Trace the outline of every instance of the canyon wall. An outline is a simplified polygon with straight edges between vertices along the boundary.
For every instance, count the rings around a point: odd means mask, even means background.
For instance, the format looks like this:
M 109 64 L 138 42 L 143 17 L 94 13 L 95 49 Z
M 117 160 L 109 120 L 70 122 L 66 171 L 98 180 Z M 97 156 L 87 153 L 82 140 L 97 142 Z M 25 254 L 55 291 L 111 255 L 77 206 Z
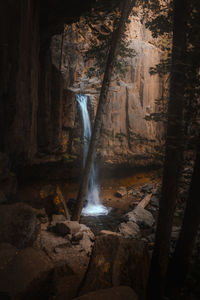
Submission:
M 128 70 L 126 74 L 122 79 L 112 81 L 109 91 L 106 108 L 105 106 L 104 111 L 103 124 L 101 132 L 101 138 L 98 149 L 98 158 L 105 164 L 113 166 L 122 164 L 136 166 L 144 166 L 157 163 L 156 158 L 157 149 L 160 147 L 163 141 L 163 126 L 161 122 L 147 121 L 144 117 L 158 110 L 155 100 L 159 99 L 163 96 L 164 90 L 164 83 L 158 74 L 150 75 L 150 68 L 155 67 L 160 61 L 163 54 L 159 46 L 159 41 L 153 38 L 150 31 L 147 29 L 139 16 L 133 16 L 128 27 L 128 38 L 130 41 L 130 46 L 136 53 L 135 58 L 128 58 Z M 51 45 L 53 60 L 56 69 L 60 66 L 65 84 L 65 88 L 69 91 L 64 109 L 64 113 L 69 115 L 67 125 L 63 130 L 63 150 L 76 156 L 80 156 L 80 145 L 77 144 L 77 138 L 80 138 L 80 130 L 77 134 L 77 127 L 81 127 L 81 119 L 77 117 L 77 113 L 75 95 L 80 92 L 89 96 L 92 107 L 92 113 L 96 111 L 102 79 L 97 77 L 89 78 L 87 72 L 92 63 L 85 60 L 84 55 L 89 46 L 92 33 L 84 29 L 84 22 L 83 20 L 76 24 L 66 26 L 64 34 L 54 36 Z
M 58 2 L 50 0 L 4 0 L 0 2 L 0 114 L 0 151 L 8 153 L 12 161 L 13 165 L 33 163 L 38 154 L 44 149 L 54 153 L 58 146 L 62 132 L 62 111 L 63 105 L 62 88 L 62 74 L 52 64 L 52 60 L 50 50 L 50 42 L 52 36 L 63 31 L 64 24 L 71 23 L 78 20 L 81 14 L 90 10 L 93 0 L 82 1 L 78 0 L 72 1 L 68 1 L 62 0 Z M 50 149 L 44 146 L 46 140 L 51 144 Z M 42 125 L 48 123 L 48 128 Z
M 87 78 L 87 71 L 91 63 L 84 60 L 84 53 L 89 45 L 89 39 L 91 32 L 84 32 L 80 22 L 76 24 L 83 13 L 91 9 L 93 0 L 84 1 L 76 0 L 70 2 L 62 0 L 57 3 L 50 0 L 41 1 L 37 0 L 12 0 L 0 2 L 0 129 L 0 151 L 8 154 L 13 165 L 41 163 L 65 158 L 69 162 L 79 159 L 82 151 L 81 130 L 81 122 L 75 99 L 75 94 L 80 92 L 80 85 L 83 93 L 87 94 L 91 101 L 90 109 L 93 120 L 97 106 L 101 82 L 101 78 Z M 125 77 L 119 81 L 112 82 L 109 92 L 107 105 L 104 112 L 101 140 L 98 149 L 98 156 L 101 161 L 110 165 L 128 164 L 133 165 L 147 165 L 155 162 L 153 154 L 163 138 L 161 125 L 143 120 L 146 115 L 156 110 L 155 100 L 163 94 L 163 83 L 157 75 L 150 76 L 149 69 L 158 63 L 162 54 L 154 39 L 141 21 L 141 17 L 133 17 L 129 27 L 129 37 L 131 45 L 136 52 L 136 56 L 129 60 L 129 69 Z M 65 25 L 65 33 L 61 33 Z

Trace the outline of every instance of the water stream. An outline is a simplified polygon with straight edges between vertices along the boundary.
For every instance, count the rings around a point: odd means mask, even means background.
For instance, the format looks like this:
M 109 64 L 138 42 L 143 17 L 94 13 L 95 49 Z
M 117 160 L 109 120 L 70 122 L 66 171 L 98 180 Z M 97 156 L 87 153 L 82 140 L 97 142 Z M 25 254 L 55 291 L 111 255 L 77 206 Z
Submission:
M 98 173 L 96 161 L 94 161 L 93 165 L 92 165 L 90 174 L 88 192 L 86 198 L 86 204 L 83 209 L 82 211 L 82 215 L 87 216 L 107 215 L 109 211 L 109 209 L 104 206 L 101 202 L 99 192 L 99 186 L 97 182 L 97 175 Z M 87 155 L 92 132 L 91 129 L 91 123 L 89 114 L 87 104 L 89 98 L 87 96 L 80 94 L 79 93 L 76 97 L 77 102 L 78 102 L 81 113 L 83 125 L 83 138 L 84 142 L 83 159 L 83 168 L 85 165 L 85 163 Z

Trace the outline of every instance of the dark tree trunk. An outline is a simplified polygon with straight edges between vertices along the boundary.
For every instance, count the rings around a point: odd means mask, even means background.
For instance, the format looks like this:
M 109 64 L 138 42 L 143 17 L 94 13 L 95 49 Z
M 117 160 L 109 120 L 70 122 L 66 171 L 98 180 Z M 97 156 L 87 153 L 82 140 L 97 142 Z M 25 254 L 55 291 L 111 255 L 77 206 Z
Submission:
M 107 99 L 107 95 L 112 75 L 113 68 L 117 54 L 118 48 L 122 35 L 124 31 L 126 22 L 131 11 L 130 7 L 133 7 L 135 0 L 123 0 L 123 6 L 120 20 L 117 29 L 113 33 L 110 49 L 106 65 L 99 101 L 93 130 L 90 144 L 86 161 L 86 164 L 84 169 L 83 176 L 79 190 L 76 205 L 72 218 L 74 220 L 80 220 L 80 217 L 84 202 L 87 192 L 90 173 L 91 168 L 94 158 L 99 138 L 100 134 L 101 127 L 102 121 L 103 109 Z
M 170 241 L 173 219 L 177 196 L 178 182 L 179 180 L 183 154 L 183 111 L 184 89 L 186 82 L 185 66 L 186 54 L 186 14 L 187 0 L 174 0 L 173 40 L 171 76 L 170 83 L 170 96 L 168 108 L 168 117 L 167 136 L 165 153 L 165 157 L 159 213 L 156 235 L 155 245 L 152 258 L 148 285 L 147 292 L 147 299 L 155 300 L 156 299 L 162 299 L 164 293 L 166 274 L 168 265 L 170 246 Z
M 61 51 L 60 58 L 59 69 L 61 72 L 62 62 L 63 52 L 63 48 L 64 36 L 65 32 L 63 32 L 61 36 Z
M 200 222 L 200 201 L 198 196 L 199 194 L 200 167 L 200 142 L 198 142 L 197 150 L 197 154 L 195 162 L 191 184 L 188 198 L 185 211 L 182 228 L 173 256 L 171 263 L 170 263 L 168 275 L 167 293 L 173 297 L 177 297 L 176 296 L 185 279 L 194 247 L 198 229 Z

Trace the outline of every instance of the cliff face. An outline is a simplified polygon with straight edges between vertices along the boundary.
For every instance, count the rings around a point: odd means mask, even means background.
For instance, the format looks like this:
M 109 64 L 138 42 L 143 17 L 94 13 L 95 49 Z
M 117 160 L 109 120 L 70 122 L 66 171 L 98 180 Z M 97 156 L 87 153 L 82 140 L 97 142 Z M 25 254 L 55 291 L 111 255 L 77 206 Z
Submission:
M 159 62 L 163 54 L 157 45 L 158 41 L 153 39 L 150 32 L 141 21 L 139 17 L 133 17 L 128 29 L 128 38 L 131 42 L 131 47 L 136 51 L 136 56 L 129 60 L 129 67 L 125 77 L 119 81 L 112 82 L 109 93 L 107 105 L 104 110 L 104 114 L 101 139 L 98 151 L 99 156 L 103 162 L 112 165 L 121 164 L 140 165 L 147 165 L 152 163 L 156 163 L 153 154 L 155 150 L 162 143 L 163 129 L 161 124 L 145 120 L 145 116 L 157 111 L 155 100 L 160 98 L 163 94 L 163 82 L 158 75 L 150 75 L 149 69 L 156 66 Z M 63 151 L 69 151 L 69 146 L 73 141 L 73 137 L 77 138 L 76 130 L 73 130 L 75 120 L 77 117 L 75 108 L 75 94 L 81 92 L 89 96 L 94 113 L 96 109 L 101 85 L 101 78 L 87 78 L 87 71 L 91 64 L 84 61 L 84 52 L 89 46 L 89 37 L 92 33 L 84 32 L 81 21 L 78 26 L 73 24 L 67 27 L 62 38 L 59 34 L 53 38 L 52 43 L 53 63 L 58 68 L 61 61 L 61 68 L 66 88 L 71 91 L 71 99 L 69 93 L 66 99 L 67 103 L 63 112 L 70 114 L 70 121 L 63 131 Z M 73 152 L 77 154 L 77 148 Z M 80 120 L 78 120 L 80 126 Z
M 2 66 L 0 75 L 1 105 L 0 109 L 1 113 L 0 119 L 1 121 L 1 148 L 13 157 L 18 156 L 18 159 L 22 159 L 22 157 L 31 158 L 36 151 L 36 116 L 38 101 L 37 90 L 38 92 L 38 81 L 39 65 L 38 61 L 39 53 L 39 1 L 2 1 L 0 10 L 1 16 L 1 53 L 0 58 Z
M 3 0 L 0 4 L 0 114 L 0 151 L 7 152 L 11 158 L 12 162 L 16 164 L 23 163 L 31 163 L 44 144 L 46 140 L 50 140 L 51 146 L 50 152 L 54 152 L 58 147 L 61 130 L 63 100 L 61 95 L 62 91 L 62 77 L 59 71 L 52 65 L 50 51 L 49 53 L 51 36 L 56 33 L 62 32 L 64 24 L 77 21 L 81 14 L 85 11 L 89 10 L 93 0 L 82 1 L 78 0 L 71 2 L 62 0 L 58 2 L 47 0 L 42 1 L 36 0 L 17 0 L 7 1 Z M 51 87 L 53 81 L 55 85 L 55 89 Z M 43 125 L 48 123 L 48 129 Z
M 96 110 L 101 83 L 100 77 L 88 79 L 86 74 L 90 64 L 84 61 L 83 54 L 88 45 L 90 32 L 84 33 L 79 22 L 79 30 L 75 24 L 66 26 L 62 45 L 62 34 L 64 24 L 70 24 L 79 20 L 80 15 L 89 10 L 94 0 L 83 1 L 76 0 L 72 3 L 64 0 L 57 2 L 49 0 L 15 0 L 11 1 L 1 1 L 0 6 L 0 115 L 0 151 L 8 153 L 14 165 L 61 159 L 64 153 L 73 158 L 81 153 L 81 126 L 74 95 L 80 91 L 80 84 L 83 92 L 90 97 L 93 119 Z M 156 110 L 154 100 L 162 95 L 162 83 L 158 76 L 150 76 L 149 69 L 157 64 L 162 54 L 160 50 L 156 47 L 155 42 L 150 33 L 141 22 L 139 17 L 134 17 L 129 28 L 129 37 L 131 41 L 131 45 L 137 53 L 136 57 L 129 60 L 129 69 L 125 78 L 118 82 L 114 81 L 110 88 L 107 107 L 105 107 L 101 140 L 99 146 L 98 154 L 102 161 L 111 164 L 129 163 L 135 165 L 144 165 L 152 162 L 152 157 L 148 152 L 154 151 L 154 146 L 158 145 L 161 139 L 162 131 L 157 124 L 143 120 L 146 114 Z

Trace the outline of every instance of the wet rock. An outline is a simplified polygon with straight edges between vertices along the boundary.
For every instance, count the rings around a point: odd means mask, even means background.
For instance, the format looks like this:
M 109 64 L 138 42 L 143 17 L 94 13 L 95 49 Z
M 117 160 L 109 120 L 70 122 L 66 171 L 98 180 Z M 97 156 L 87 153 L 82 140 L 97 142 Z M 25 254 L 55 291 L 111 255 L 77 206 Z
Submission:
M 88 293 L 88 294 L 75 298 L 73 299 L 80 300 L 105 300 L 109 299 L 122 300 L 138 300 L 138 298 L 134 291 L 130 287 L 126 286 L 120 286 L 116 287 L 113 287 L 113 288 L 97 290 L 98 291 Z
M 138 225 L 135 223 L 130 221 L 126 223 L 121 223 L 119 227 L 119 232 L 126 238 L 139 238 L 141 235 L 140 229 Z
M 16 254 L 11 257 L 7 265 L 0 269 L 0 291 L 5 293 L 11 297 L 11 299 L 18 299 L 23 296 L 27 299 L 29 299 L 28 295 L 34 295 L 35 292 L 37 296 L 38 288 L 41 294 L 41 287 L 47 282 L 48 276 L 52 270 L 53 266 L 51 262 L 47 256 L 42 251 L 31 248 L 27 248 L 20 251 Z M 15 251 L 14 249 L 12 250 L 9 251 Z M 6 252 L 5 255 L 6 258 Z
M 97 236 L 96 236 L 94 248 L 88 271 L 84 283 L 80 292 L 81 295 L 89 292 L 114 286 L 125 285 L 132 287 L 141 298 L 144 296 L 148 276 L 149 266 L 149 258 L 147 248 L 144 242 L 132 239 L 127 239 L 116 233 L 104 232 Z
M 127 219 L 130 221 L 134 222 L 140 226 L 147 227 L 151 227 L 154 223 L 155 221 L 152 214 L 150 212 L 143 208 L 139 206 L 137 206 L 134 210 L 126 214 Z
M 36 215 L 34 211 L 30 206 L 23 203 L 18 203 L 10 205 L 0 205 L 0 241 L 9 243 L 19 248 L 24 248 L 32 245 L 36 238 L 37 234 L 37 220 Z

